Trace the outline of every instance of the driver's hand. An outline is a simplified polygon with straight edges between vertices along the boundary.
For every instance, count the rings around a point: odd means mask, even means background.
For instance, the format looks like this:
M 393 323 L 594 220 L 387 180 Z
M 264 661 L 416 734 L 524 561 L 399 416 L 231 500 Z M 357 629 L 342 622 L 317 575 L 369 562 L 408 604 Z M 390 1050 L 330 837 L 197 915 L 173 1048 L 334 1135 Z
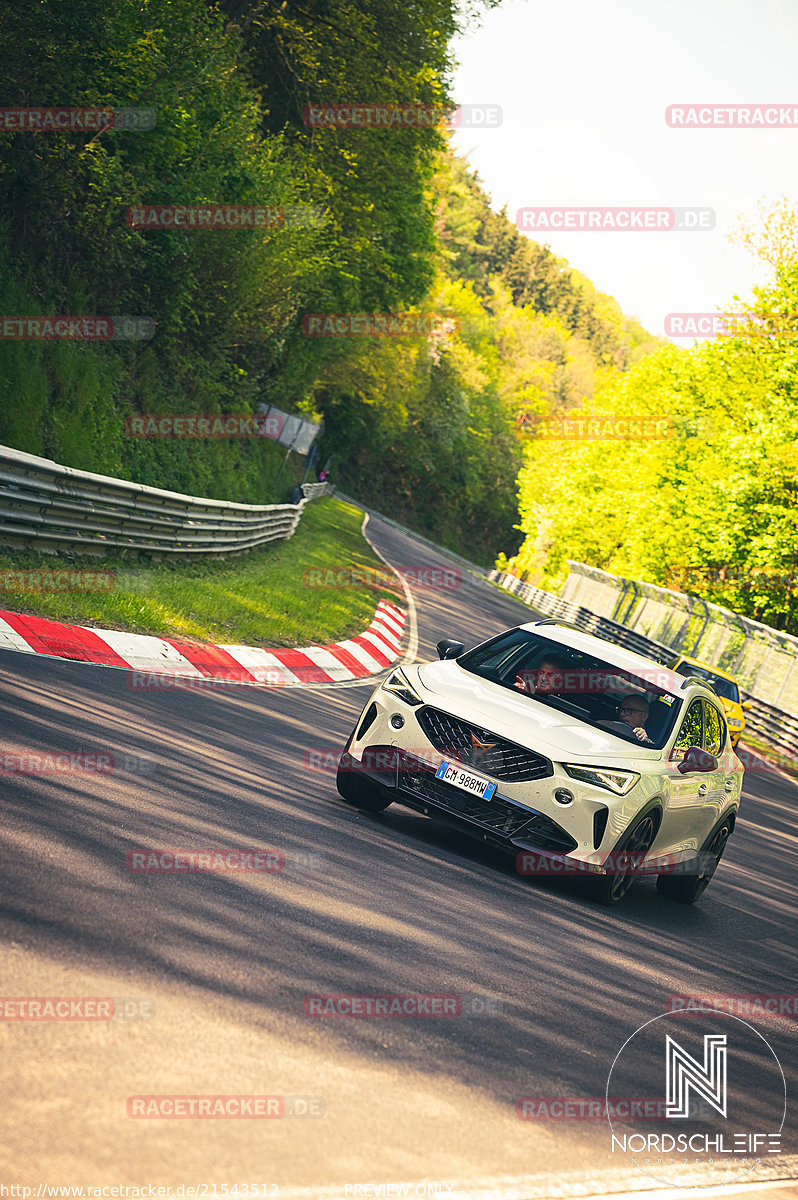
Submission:
M 637 738 L 641 741 L 645 742 L 649 742 L 650 740 L 646 731 L 642 726 L 634 727 L 634 732 Z
M 534 690 L 534 671 L 523 670 L 516 675 L 515 681 L 513 687 L 531 694 Z

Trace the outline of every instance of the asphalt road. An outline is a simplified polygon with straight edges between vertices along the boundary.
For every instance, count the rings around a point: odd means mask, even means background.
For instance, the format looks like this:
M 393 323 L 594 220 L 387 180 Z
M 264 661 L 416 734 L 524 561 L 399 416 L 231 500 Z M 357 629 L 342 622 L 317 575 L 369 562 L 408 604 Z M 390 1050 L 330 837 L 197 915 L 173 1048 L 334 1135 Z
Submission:
M 0 744 L 5 755 L 48 751 L 113 755 L 113 772 L 1 775 L 2 996 L 9 997 L 108 997 L 138 1001 L 146 1020 L 0 1022 L 0 1071 L 3 1081 L 1 1184 L 65 1185 L 199 1185 L 262 1184 L 261 1196 L 356 1196 L 355 1185 L 415 1180 L 415 1195 L 452 1194 L 440 1181 L 493 1181 L 498 1196 L 555 1195 L 575 1195 L 651 1186 L 636 1168 L 619 1173 L 604 1121 L 531 1122 L 515 1116 L 519 1097 L 602 1097 L 612 1061 L 627 1038 L 677 994 L 798 994 L 796 784 L 771 772 L 747 771 L 742 814 L 720 870 L 702 902 L 692 909 L 659 898 L 652 881 L 640 880 L 620 907 L 601 909 L 573 881 L 518 878 L 512 860 L 398 806 L 371 818 L 338 802 L 331 767 L 372 686 L 225 691 L 130 691 L 128 672 L 0 651 Z M 448 635 L 470 644 L 529 617 L 529 608 L 470 578 L 454 591 L 415 591 L 420 659 L 435 657 L 434 642 Z M 129 1096 L 176 1095 L 321 1096 L 325 1116 L 279 1120 L 151 1120 L 127 1116 Z M 318 1019 L 304 1015 L 304 997 L 319 994 L 453 993 L 485 998 L 489 1012 L 450 1019 Z M 231 849 L 274 846 L 286 856 L 282 873 L 142 874 L 128 871 L 125 855 L 140 848 Z M 783 1065 L 791 1095 L 796 1091 L 796 1018 L 768 1017 L 755 1022 Z M 374 520 L 369 533 L 386 558 L 407 567 L 435 562 L 432 552 Z M 792 1115 L 783 1142 L 791 1155 L 798 1147 Z M 768 1103 L 752 1086 L 752 1119 Z

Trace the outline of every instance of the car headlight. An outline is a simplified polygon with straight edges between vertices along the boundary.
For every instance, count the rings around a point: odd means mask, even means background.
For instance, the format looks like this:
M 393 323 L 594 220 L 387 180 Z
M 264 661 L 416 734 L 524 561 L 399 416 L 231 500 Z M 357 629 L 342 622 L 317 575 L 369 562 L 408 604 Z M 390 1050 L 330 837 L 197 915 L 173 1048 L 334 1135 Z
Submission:
M 730 728 L 742 728 L 744 724 L 743 720 L 737 718 L 733 718 L 729 717 L 731 718 L 727 718 L 727 723 Z
M 611 791 L 619 795 L 626 795 L 640 778 L 640 774 L 630 771 L 614 770 L 609 768 L 585 766 L 574 764 L 563 764 L 566 773 L 573 778 Z
M 382 686 L 384 690 L 397 697 L 407 704 L 414 707 L 424 703 L 411 686 L 407 678 L 402 671 L 397 669 L 388 678 Z

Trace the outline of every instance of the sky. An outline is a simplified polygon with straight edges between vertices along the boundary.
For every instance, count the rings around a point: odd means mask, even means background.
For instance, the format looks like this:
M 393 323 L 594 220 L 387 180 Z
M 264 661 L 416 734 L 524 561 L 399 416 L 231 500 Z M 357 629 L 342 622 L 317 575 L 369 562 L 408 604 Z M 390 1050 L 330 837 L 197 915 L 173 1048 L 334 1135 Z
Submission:
M 798 196 L 798 126 L 772 129 L 669 128 L 665 108 L 678 104 L 774 104 L 798 109 L 798 4 L 790 0 L 601 0 L 506 0 L 452 45 L 459 64 L 453 80 L 456 103 L 501 105 L 501 125 L 485 129 L 456 129 L 453 144 L 478 172 L 495 210 L 504 207 L 513 222 L 520 207 L 693 206 L 714 209 L 716 228 L 693 231 L 537 231 L 528 236 L 547 244 L 654 334 L 664 335 L 666 314 L 734 309 L 734 295 L 750 300 L 752 286 L 770 282 L 770 267 L 727 239 L 741 215 L 755 216 L 760 202 Z

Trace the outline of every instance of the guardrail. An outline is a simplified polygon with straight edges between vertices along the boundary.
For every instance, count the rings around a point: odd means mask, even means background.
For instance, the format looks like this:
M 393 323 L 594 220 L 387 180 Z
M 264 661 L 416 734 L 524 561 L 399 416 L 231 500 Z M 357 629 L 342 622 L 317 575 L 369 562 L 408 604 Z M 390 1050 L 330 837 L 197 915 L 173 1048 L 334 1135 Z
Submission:
M 292 537 L 308 499 L 335 492 L 329 484 L 304 485 L 300 504 L 250 505 L 199 498 L 79 470 L 0 445 L 0 543 L 61 553 L 101 556 L 110 550 L 155 556 L 174 554 L 219 557 L 243 552 L 270 542 Z
M 568 560 L 569 574 L 561 590 L 561 597 L 612 619 L 650 639 L 668 645 L 673 651 L 714 664 L 737 679 L 742 689 L 779 710 L 798 715 L 798 638 L 697 596 L 637 580 L 629 580 L 585 564 Z
M 679 648 L 670 647 L 575 603 L 521 581 L 517 577 L 493 570 L 487 577 L 524 602 L 547 615 L 569 621 L 584 631 L 603 638 L 666 665 L 675 658 Z M 794 765 L 798 764 L 798 717 L 782 710 L 741 689 L 742 698 L 750 702 L 751 708 L 746 714 L 746 726 L 768 744 L 781 753 Z

